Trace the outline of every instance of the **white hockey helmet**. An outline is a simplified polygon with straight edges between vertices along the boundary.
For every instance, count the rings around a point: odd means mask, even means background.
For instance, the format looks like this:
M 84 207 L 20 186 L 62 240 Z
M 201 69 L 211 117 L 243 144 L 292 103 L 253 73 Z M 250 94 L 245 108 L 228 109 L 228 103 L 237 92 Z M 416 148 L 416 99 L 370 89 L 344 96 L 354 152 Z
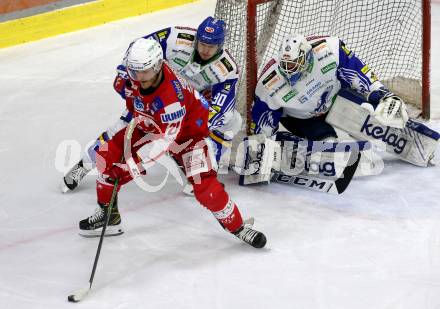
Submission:
M 138 80 L 137 76 L 137 72 L 146 71 L 150 69 L 154 69 L 152 71 L 157 74 L 161 70 L 163 59 L 163 53 L 161 45 L 155 40 L 151 38 L 150 39 L 140 38 L 133 42 L 129 49 L 127 53 L 126 59 L 127 71 L 130 77 L 134 80 Z
M 285 75 L 289 82 L 292 86 L 298 81 L 302 74 L 307 68 L 309 64 L 312 60 L 312 52 L 311 54 L 312 46 L 306 39 L 303 35 L 291 34 L 285 38 L 282 42 L 281 47 L 279 53 L 279 68 Z

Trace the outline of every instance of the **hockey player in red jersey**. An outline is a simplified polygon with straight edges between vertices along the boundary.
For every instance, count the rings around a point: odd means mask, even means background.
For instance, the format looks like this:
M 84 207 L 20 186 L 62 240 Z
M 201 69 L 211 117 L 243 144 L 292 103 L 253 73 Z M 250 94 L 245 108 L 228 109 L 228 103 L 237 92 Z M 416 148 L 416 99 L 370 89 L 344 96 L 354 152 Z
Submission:
M 97 196 L 99 205 L 94 215 L 80 221 L 80 234 L 84 236 L 96 236 L 101 233 L 111 196 L 117 179 L 120 186 L 130 181 L 138 175 L 145 173 L 142 164 L 150 164 L 166 152 L 183 167 L 189 182 L 193 185 L 195 197 L 200 204 L 210 210 L 224 228 L 245 242 L 256 248 L 263 248 L 266 242 L 265 235 L 244 224 L 239 210 L 217 178 L 216 172 L 212 165 L 215 161 L 208 140 L 208 104 L 205 99 L 163 61 L 163 53 L 160 45 L 156 40 L 142 38 L 135 41 L 128 50 L 125 59 L 130 80 L 127 91 L 126 102 L 127 109 L 133 114 L 135 125 L 128 149 L 131 155 L 127 156 L 127 151 L 124 147 L 125 128 L 120 131 L 107 143 L 100 147 L 97 154 L 97 167 L 100 174 L 97 180 Z M 108 224 L 106 235 L 122 235 L 121 220 L 116 198 Z

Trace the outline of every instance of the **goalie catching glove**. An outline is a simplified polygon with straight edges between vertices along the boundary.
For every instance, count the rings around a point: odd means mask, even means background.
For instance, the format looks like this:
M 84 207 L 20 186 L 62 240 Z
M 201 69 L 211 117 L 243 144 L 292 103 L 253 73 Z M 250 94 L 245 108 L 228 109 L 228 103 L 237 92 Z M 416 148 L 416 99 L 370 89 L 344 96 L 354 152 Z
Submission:
M 409 119 L 405 104 L 402 99 L 392 93 L 382 98 L 373 113 L 375 119 L 383 125 L 397 128 L 402 129 L 404 128 L 406 123 Z

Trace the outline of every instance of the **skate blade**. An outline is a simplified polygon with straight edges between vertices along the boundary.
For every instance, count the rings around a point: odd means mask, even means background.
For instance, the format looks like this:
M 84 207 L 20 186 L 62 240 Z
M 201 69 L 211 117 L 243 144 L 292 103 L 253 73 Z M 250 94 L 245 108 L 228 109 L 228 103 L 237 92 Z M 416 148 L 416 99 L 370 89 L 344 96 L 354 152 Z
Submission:
M 100 237 L 102 232 L 102 228 L 98 228 L 100 229 L 92 230 L 80 230 L 79 235 L 83 237 L 88 238 Z M 120 227 L 107 227 L 105 235 L 104 234 L 105 237 L 118 236 L 124 233 L 124 230 Z

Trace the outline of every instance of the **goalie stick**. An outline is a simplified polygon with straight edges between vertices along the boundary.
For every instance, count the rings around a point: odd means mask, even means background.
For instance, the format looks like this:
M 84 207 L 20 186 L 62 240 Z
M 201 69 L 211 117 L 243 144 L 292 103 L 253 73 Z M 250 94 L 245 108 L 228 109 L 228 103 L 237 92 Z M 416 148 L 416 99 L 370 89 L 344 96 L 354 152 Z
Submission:
M 334 194 L 340 194 L 344 192 L 350 183 L 355 173 L 360 161 L 361 157 L 361 152 L 352 152 L 347 165 L 344 169 L 342 175 L 338 178 L 334 180 L 314 177 L 306 175 L 289 175 L 278 172 L 274 172 L 271 178 L 271 182 L 286 184 L 300 187 L 322 192 Z

